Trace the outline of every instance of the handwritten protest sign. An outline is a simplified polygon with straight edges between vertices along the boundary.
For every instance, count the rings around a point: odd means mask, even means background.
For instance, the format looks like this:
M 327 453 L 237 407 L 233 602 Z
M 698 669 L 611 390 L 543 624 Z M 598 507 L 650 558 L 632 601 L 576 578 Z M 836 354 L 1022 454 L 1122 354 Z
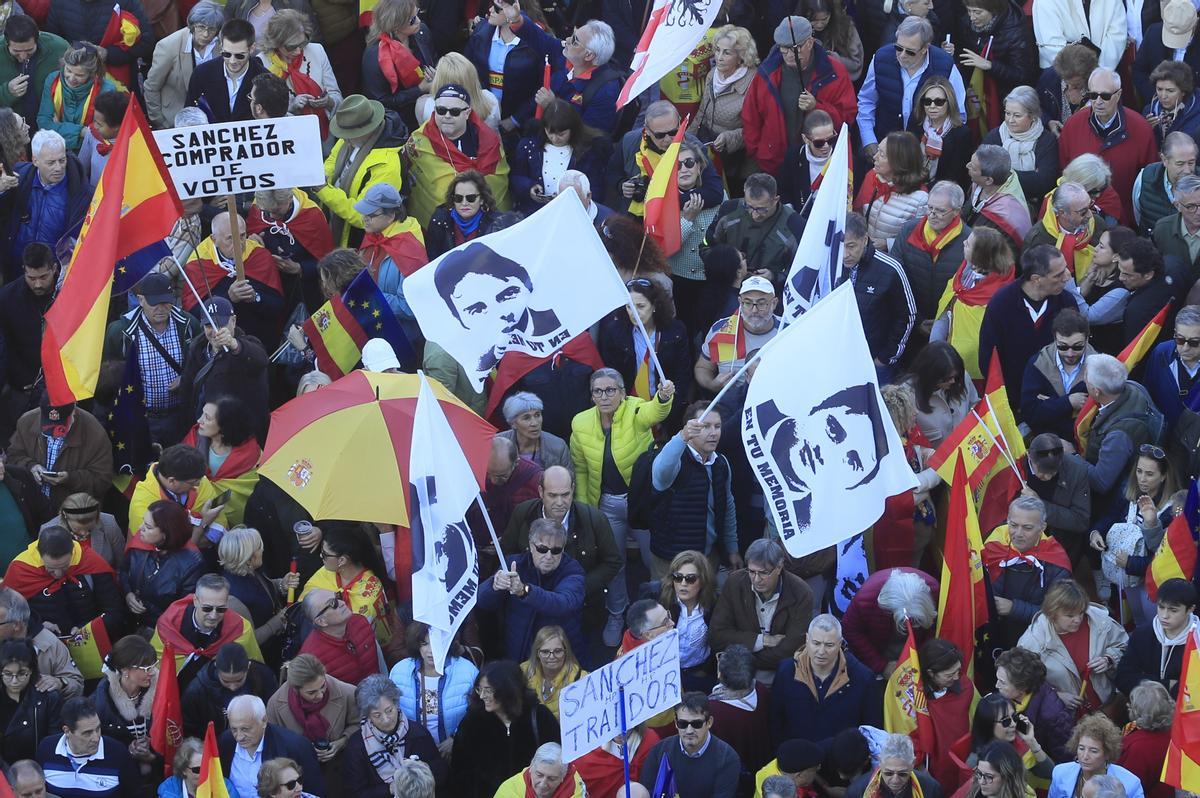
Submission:
M 678 630 L 673 630 L 638 647 L 622 657 L 564 688 L 560 696 L 561 732 L 564 761 L 569 762 L 593 750 L 621 733 L 620 688 L 624 688 L 626 728 L 630 728 L 678 704 L 681 698 Z

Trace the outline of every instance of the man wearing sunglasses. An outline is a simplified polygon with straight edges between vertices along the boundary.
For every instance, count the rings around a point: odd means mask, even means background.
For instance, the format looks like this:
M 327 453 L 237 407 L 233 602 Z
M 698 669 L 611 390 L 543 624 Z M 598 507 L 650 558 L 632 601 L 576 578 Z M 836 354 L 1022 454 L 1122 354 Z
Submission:
M 778 174 L 778 189 L 782 201 L 801 211 L 807 219 L 809 196 L 819 187 L 836 144 L 838 132 L 830 115 L 821 109 L 815 109 L 806 115 L 801 133 L 801 142 L 789 147 Z
M 1175 319 L 1173 339 L 1157 344 L 1148 356 L 1143 381 L 1156 406 L 1163 412 L 1166 423 L 1172 428 L 1186 417 L 1193 428 L 1200 419 L 1196 415 L 1200 410 L 1200 328 L 1200 305 L 1188 305 L 1180 309 Z
M 610 201 L 615 202 L 616 208 L 640 217 L 644 212 L 643 204 L 646 189 L 664 151 L 670 146 L 682 123 L 679 112 L 669 101 L 659 100 L 650 104 L 646 111 L 642 128 L 631 130 L 623 136 L 619 150 L 615 152 L 609 162 Z M 699 185 L 695 190 L 704 202 L 704 208 L 719 206 L 723 195 L 722 182 L 714 166 L 709 164 L 700 175 Z
M 966 198 L 962 188 L 954 182 L 943 180 L 933 185 L 929 192 L 926 214 L 904 224 L 896 235 L 889 255 L 901 263 L 911 286 L 920 320 L 936 319 L 938 306 L 947 284 L 953 277 L 964 260 L 963 247 L 972 230 L 964 224 L 960 213 Z
M 1052 432 L 1064 441 L 1074 441 L 1074 422 L 1087 397 L 1083 376 L 1085 359 L 1096 353 L 1089 342 L 1090 326 L 1087 318 L 1076 309 L 1063 309 L 1055 318 L 1052 327 L 1053 340 L 1034 355 L 1026 366 L 1021 386 L 1021 405 L 1025 422 L 1034 433 Z
M 1084 98 L 1090 105 L 1089 112 L 1072 114 L 1063 127 L 1058 140 L 1060 169 L 1064 167 L 1079 155 L 1089 153 L 1100 155 L 1112 168 L 1112 186 L 1121 200 L 1120 224 L 1133 227 L 1134 223 L 1132 192 L 1134 181 L 1143 166 L 1158 160 L 1158 146 L 1153 130 L 1142 116 L 1123 107 L 1121 79 L 1116 72 L 1102 68 L 1094 71 L 1089 78 Z
M 220 58 L 214 58 L 196 67 L 189 80 L 185 106 L 197 105 L 205 110 L 212 122 L 246 121 L 252 118 L 249 96 L 253 79 L 267 70 L 260 59 L 254 55 L 255 31 L 252 23 L 241 19 L 230 19 L 222 26 L 219 41 Z
M 349 684 L 357 684 L 370 675 L 384 670 L 382 653 L 379 649 L 371 622 L 364 616 L 354 612 L 339 593 L 323 589 L 316 589 L 309 592 L 303 600 L 303 609 L 314 629 L 305 639 L 299 653 L 313 654 L 324 664 L 329 675 Z
M 567 530 L 558 522 L 542 518 L 530 524 L 528 550 L 516 556 L 507 551 L 508 567 L 498 571 L 478 588 L 478 607 L 487 610 L 505 609 L 504 642 L 504 657 L 518 662 L 527 658 L 535 635 L 543 626 L 556 625 L 563 627 L 574 651 L 581 652 L 586 650 L 582 632 L 581 620 L 585 589 L 584 568 L 566 552 Z
M 678 795 L 687 798 L 702 796 L 706 798 L 731 798 L 735 795 L 742 764 L 737 754 L 729 744 L 711 733 L 713 719 L 706 693 L 693 691 L 682 694 L 681 703 L 675 708 L 674 719 L 678 735 L 663 738 L 651 748 L 642 766 L 639 782 L 654 795 Z M 656 785 L 669 783 L 674 785 L 670 792 L 654 790 Z
M 174 649 L 181 694 L 203 666 L 217 657 L 219 651 L 226 643 L 235 642 L 241 644 L 250 658 L 259 662 L 264 661 L 255 636 L 253 625 L 229 606 L 230 588 L 227 580 L 218 574 L 204 574 L 197 582 L 195 593 L 180 599 L 171 604 L 159 619 L 151 642 L 160 654 L 165 643 L 170 643 Z

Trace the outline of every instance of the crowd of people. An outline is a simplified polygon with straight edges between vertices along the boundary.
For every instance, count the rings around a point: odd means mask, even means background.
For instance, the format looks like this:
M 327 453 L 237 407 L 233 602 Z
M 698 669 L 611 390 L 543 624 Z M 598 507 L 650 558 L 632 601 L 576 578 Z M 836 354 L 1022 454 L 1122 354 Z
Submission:
M 857 0 L 726 1 L 689 58 L 626 107 L 616 103 L 649 11 L 647 0 L 255 0 L 0 0 L 0 441 L 0 761 L 16 798 L 195 798 L 207 728 L 215 730 L 229 798 L 553 798 L 625 795 L 625 754 L 633 795 L 738 798 L 1175 798 L 1162 773 L 1198 594 L 1190 574 L 1148 585 L 1146 572 L 1200 469 L 1200 206 L 1197 8 L 1188 0 Z M 479 552 L 478 600 L 439 667 L 428 625 L 414 621 L 407 527 L 314 516 L 258 471 L 275 408 L 333 382 L 301 323 L 367 271 L 416 355 L 411 364 L 383 338 L 366 342 L 361 368 L 385 373 L 416 365 L 496 429 L 471 527 Z M 919 485 L 865 533 L 868 573 L 847 583 L 833 548 L 794 559 L 781 544 L 739 432 L 753 356 L 780 331 L 783 292 L 826 170 L 842 142 L 855 165 L 841 253 L 884 400 Z M 137 103 L 154 129 L 314 115 L 324 141 L 324 184 L 184 201 L 163 261 L 112 304 L 95 398 L 53 405 L 40 361 L 43 324 L 120 128 Z M 481 391 L 445 348 L 424 338 L 404 282 L 446 252 L 531 217 L 565 191 L 576 193 L 628 290 L 629 301 L 550 357 L 505 356 Z M 989 619 L 973 654 L 937 635 L 945 531 L 948 487 L 929 463 L 999 375 L 1023 439 L 1019 485 L 982 524 Z M 563 761 L 563 689 L 672 629 L 679 640 L 681 702 L 570 762 Z M 907 637 L 913 627 L 933 741 L 885 727 L 885 691 Z M 643 226 L 650 178 L 666 167 L 677 171 L 679 249 L 665 252 Z M 149 743 L 166 647 L 171 647 L 184 722 L 171 762 Z M 544 229 L 569 271 L 573 245 Z M 671 13 L 702 15 L 706 4 L 680 0 Z

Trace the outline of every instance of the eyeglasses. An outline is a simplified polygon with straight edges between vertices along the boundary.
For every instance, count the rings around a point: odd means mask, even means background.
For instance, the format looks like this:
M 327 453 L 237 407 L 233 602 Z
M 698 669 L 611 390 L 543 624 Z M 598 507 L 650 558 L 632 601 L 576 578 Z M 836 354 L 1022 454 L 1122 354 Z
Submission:
M 556 648 L 554 649 L 538 649 L 538 655 L 551 658 L 557 658 L 565 655 L 565 648 Z
M 222 56 L 224 59 L 245 60 L 248 58 L 248 53 L 233 53 L 226 51 L 222 51 Z
M 453 193 L 452 198 L 453 202 L 458 204 L 471 203 L 478 201 L 480 197 L 480 193 L 466 194 L 461 194 Z
M 933 206 L 927 206 L 927 215 L 941 217 L 955 213 L 957 209 L 951 207 L 945 208 L 941 208 Z
M 158 663 L 151 663 L 153 664 L 140 666 L 135 665 L 130 667 L 131 670 L 139 670 L 146 674 L 150 674 L 155 671 L 158 667 Z
M 196 765 L 198 766 L 190 766 L 186 769 L 192 774 L 195 775 L 199 775 L 201 771 L 202 766 Z
M 26 680 L 31 676 L 32 671 L 29 669 L 22 669 L 16 672 L 6 671 L 0 672 L 0 676 L 5 682 L 16 683 Z
M 773 574 L 776 569 L 774 568 L 767 570 L 761 570 L 748 567 L 747 572 L 751 579 L 761 579 L 766 578 Z
M 895 47 L 897 51 L 901 52 L 910 57 L 915 57 L 921 54 L 926 48 L 923 47 L 916 50 L 902 46 L 897 43 Z
M 435 113 L 440 116 L 449 116 L 453 118 L 457 118 L 461 115 L 470 111 L 470 107 L 458 108 L 453 108 L 442 106 L 435 106 Z
M 336 608 L 341 602 L 341 598 L 335 595 L 313 618 L 314 621 L 318 620 L 325 613 Z
M 763 217 L 768 215 L 775 210 L 775 203 L 765 206 L 755 206 L 744 200 L 743 199 L 744 206 L 749 213 L 754 217 Z
M 199 608 L 202 614 L 211 614 L 215 613 L 219 615 L 225 614 L 228 610 L 228 606 L 201 605 Z
M 763 299 L 761 300 L 740 300 L 739 304 L 743 308 L 749 310 L 761 311 L 770 309 L 774 303 L 774 299 Z
M 685 574 L 676 572 L 671 574 L 672 581 L 677 584 L 684 583 L 691 585 L 699 581 L 699 574 Z
M 1109 92 L 1098 92 L 1088 91 L 1083 94 L 1083 99 L 1086 101 L 1092 101 L 1098 99 L 1107 102 L 1121 92 L 1119 88 L 1118 90 Z
M 997 718 L 995 722 L 1000 724 L 1002 727 L 1007 728 L 1011 727 L 1015 721 L 1013 715 L 1008 715 L 1000 718 Z
M 324 560 L 332 558 L 336 558 L 340 556 L 340 555 L 334 553 L 328 552 L 322 549 L 321 554 L 321 559 Z
M 1139 448 L 1139 454 L 1142 455 L 1151 457 L 1158 460 L 1166 460 L 1166 454 L 1163 449 L 1153 444 L 1146 443 L 1141 445 Z
M 212 26 L 201 23 L 193 23 L 190 27 L 193 32 L 198 32 L 202 31 L 208 33 L 214 33 L 219 30 L 219 26 Z
M 1058 342 L 1056 344 L 1056 349 L 1061 352 L 1071 351 L 1075 352 L 1084 351 L 1087 342 L 1070 344 L 1066 343 Z
M 923 106 L 928 107 L 932 106 L 941 107 L 946 105 L 948 101 L 945 97 L 938 98 L 928 97 L 923 97 L 921 101 Z
M 475 689 L 476 694 L 480 697 L 490 696 L 494 695 L 494 689 L 489 686 L 480 686 Z
M 553 547 L 540 544 L 534 544 L 533 549 L 538 553 L 543 555 L 548 553 L 554 556 L 558 556 L 564 551 L 564 547 L 560 546 Z
M 1185 347 L 1196 348 L 1200 347 L 1200 338 L 1187 338 L 1182 336 L 1176 335 L 1174 339 L 1175 344 L 1180 347 Z
M 282 782 L 280 786 L 289 790 L 293 790 L 299 785 L 303 783 L 301 778 L 297 778 L 286 782 Z
M 1189 213 L 1195 213 L 1200 207 L 1200 203 L 1180 203 L 1179 206 L 1181 209 Z
M 605 397 L 611 397 L 623 390 L 623 388 L 617 387 L 606 387 L 604 388 L 592 388 L 590 393 L 594 398 Z
M 411 26 L 419 24 L 419 14 L 414 14 L 408 21 L 408 25 Z
M 826 147 L 831 146 L 837 141 L 837 135 L 828 138 L 818 139 L 810 139 L 811 145 L 813 149 L 822 149 Z
M 990 784 L 996 779 L 996 774 L 992 773 L 986 773 L 977 768 L 974 771 L 974 776 L 979 783 L 985 785 Z
M 690 727 L 690 728 L 698 730 L 703 728 L 707 724 L 707 719 L 687 720 L 676 718 L 675 723 L 676 727 L 680 730 L 684 730 Z
M 694 168 L 698 162 L 695 158 L 688 157 L 683 159 L 678 162 L 681 167 L 689 169 Z

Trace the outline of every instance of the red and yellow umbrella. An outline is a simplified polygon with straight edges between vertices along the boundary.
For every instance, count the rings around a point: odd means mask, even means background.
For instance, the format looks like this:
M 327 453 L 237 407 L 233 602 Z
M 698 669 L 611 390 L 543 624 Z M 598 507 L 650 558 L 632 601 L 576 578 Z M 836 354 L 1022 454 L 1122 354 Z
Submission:
M 413 422 L 420 382 L 417 375 L 356 371 L 319 390 L 300 396 L 274 411 L 258 473 L 278 485 L 316 518 L 408 525 L 409 464 Z M 491 441 L 496 431 L 433 378 L 429 381 L 481 488 L 484 482 Z

